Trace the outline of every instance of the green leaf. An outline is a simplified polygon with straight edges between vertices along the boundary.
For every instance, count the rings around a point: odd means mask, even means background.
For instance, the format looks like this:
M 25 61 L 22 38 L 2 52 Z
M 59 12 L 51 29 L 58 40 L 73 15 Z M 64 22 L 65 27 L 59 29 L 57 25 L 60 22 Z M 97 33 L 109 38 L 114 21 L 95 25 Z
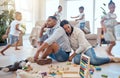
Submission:
M 8 10 L 0 10 L 0 11 L 2 11 L 2 14 L 0 14 L 0 42 L 4 42 L 5 40 L 2 39 L 2 35 L 4 35 L 6 31 L 7 28 L 9 23 L 10 24 L 14 20 L 13 14 L 14 14 L 15 11 L 14 9 L 8 9 Z M 9 2 L 11 2 L 11 0 L 4 0 L 4 2 L 0 6 L 7 7 L 8 5 L 14 8 L 12 5 L 9 5 Z M 12 4 L 12 3 L 11 3 Z

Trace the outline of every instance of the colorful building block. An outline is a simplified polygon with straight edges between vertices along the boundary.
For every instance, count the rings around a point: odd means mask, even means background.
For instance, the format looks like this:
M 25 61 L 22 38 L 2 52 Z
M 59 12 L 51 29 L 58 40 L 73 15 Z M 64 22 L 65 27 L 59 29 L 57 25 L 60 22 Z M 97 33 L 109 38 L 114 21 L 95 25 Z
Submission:
M 105 74 L 100 75 L 105 78 L 107 78 L 109 77 Z

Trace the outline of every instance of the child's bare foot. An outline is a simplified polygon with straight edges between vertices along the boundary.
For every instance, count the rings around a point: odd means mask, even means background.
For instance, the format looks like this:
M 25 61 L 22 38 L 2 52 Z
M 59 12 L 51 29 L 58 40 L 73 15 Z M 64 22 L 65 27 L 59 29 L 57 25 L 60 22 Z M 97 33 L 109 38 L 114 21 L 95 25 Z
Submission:
M 114 56 L 107 48 L 106 51 L 109 56 Z
M 19 48 L 15 48 L 15 50 L 21 50 Z
M 0 51 L 1 54 L 4 55 L 5 55 L 3 51 Z

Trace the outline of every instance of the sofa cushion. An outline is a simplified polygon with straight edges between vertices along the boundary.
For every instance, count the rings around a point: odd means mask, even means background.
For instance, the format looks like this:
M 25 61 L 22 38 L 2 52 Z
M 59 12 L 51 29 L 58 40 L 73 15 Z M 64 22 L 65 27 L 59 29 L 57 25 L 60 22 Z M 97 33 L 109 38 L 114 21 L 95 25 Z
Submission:
M 84 36 L 88 39 L 94 40 L 97 39 L 97 34 L 87 34 Z
M 86 34 L 90 34 L 90 30 L 86 27 L 84 29 L 84 33 Z

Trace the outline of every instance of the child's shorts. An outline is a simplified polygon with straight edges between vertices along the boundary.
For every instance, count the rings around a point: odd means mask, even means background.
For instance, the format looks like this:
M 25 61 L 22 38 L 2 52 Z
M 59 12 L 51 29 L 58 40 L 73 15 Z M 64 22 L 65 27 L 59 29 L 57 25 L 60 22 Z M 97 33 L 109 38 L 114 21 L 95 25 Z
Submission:
M 80 29 L 82 29 L 82 31 L 85 27 L 85 22 L 81 22 L 83 23 L 80 23 Z
M 10 34 L 9 36 L 10 40 L 9 38 L 9 44 L 11 45 L 18 41 L 20 39 L 18 38 L 20 37 L 16 36 Z
M 114 28 L 107 28 L 105 34 L 104 32 L 104 37 L 106 41 L 115 41 L 116 39 L 115 35 Z

